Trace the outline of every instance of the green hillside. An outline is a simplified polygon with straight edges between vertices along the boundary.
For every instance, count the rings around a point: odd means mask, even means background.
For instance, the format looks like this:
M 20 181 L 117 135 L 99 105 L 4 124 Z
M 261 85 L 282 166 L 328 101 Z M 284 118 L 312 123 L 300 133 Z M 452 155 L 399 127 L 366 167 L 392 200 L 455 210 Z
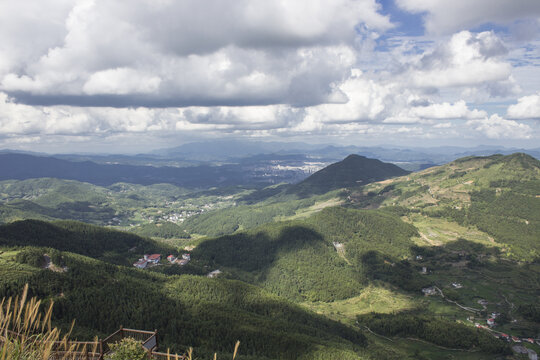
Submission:
M 155 224 L 155 223 L 150 224 L 146 224 L 130 229 L 133 233 L 141 236 L 150 237 L 155 237 L 164 239 L 181 238 L 190 238 L 189 234 L 183 230 L 183 228 L 179 226 L 174 223 L 167 222 Z
M 67 252 L 58 253 L 68 270 L 64 272 L 54 272 L 27 264 L 32 254 L 50 252 L 50 249 L 32 247 L 4 253 L 0 257 L 0 296 L 14 295 L 26 283 L 30 283 L 30 294 L 55 301 L 54 319 L 64 329 L 68 328 L 75 317 L 77 324 L 73 333 L 74 338 L 90 340 L 96 335 L 105 336 L 113 332 L 120 326 L 139 329 L 159 329 L 161 348 L 183 353 L 192 345 L 197 356 L 207 358 L 216 350 L 221 358 L 231 351 L 235 341 L 240 340 L 242 344 L 241 359 L 369 359 L 362 355 L 365 351 L 366 339 L 360 331 L 308 311 L 279 297 L 274 296 L 259 288 L 237 281 L 185 275 L 173 277 L 116 265 Z
M 136 235 L 72 221 L 60 221 L 52 223 L 35 220 L 24 220 L 0 226 L 0 246 L 30 246 L 47 247 L 62 251 L 69 251 L 99 259 L 103 259 L 124 265 L 128 265 L 145 253 L 152 253 L 161 252 L 166 253 L 175 252 L 174 248 L 166 246 L 147 238 L 143 238 Z
M 380 253 L 393 259 L 402 259 L 410 255 L 414 243 L 410 238 L 416 235 L 416 230 L 396 216 L 385 212 L 356 210 L 335 207 L 325 209 L 306 219 L 265 225 L 248 231 L 204 241 L 193 252 L 194 258 L 203 265 L 224 270 L 232 277 L 244 280 L 261 286 L 275 294 L 299 301 L 331 301 L 348 298 L 358 294 L 366 282 L 365 263 L 370 254 Z M 412 275 L 403 285 L 413 282 L 416 276 Z
M 320 205 L 322 205 L 319 210 L 330 204 L 336 205 L 341 202 L 340 190 L 335 190 L 322 195 L 317 195 L 302 199 L 297 199 L 296 195 L 289 195 L 281 193 L 257 203 L 249 205 L 240 204 L 233 207 L 204 213 L 197 216 L 191 217 L 182 224 L 182 228 L 191 234 L 200 234 L 210 236 L 217 236 L 234 233 L 235 231 L 249 229 L 286 218 L 292 218 Z
M 0 182 L 0 224 L 27 219 L 52 220 L 75 220 L 97 225 L 119 226 L 125 228 L 137 225 L 160 224 L 173 221 L 179 223 L 187 218 L 212 210 L 234 206 L 237 199 L 247 195 L 250 191 L 237 187 L 194 192 L 169 184 L 140 185 L 124 183 L 119 183 L 104 187 L 76 181 L 47 178 L 22 180 L 10 180 Z
M 55 300 L 55 320 L 64 327 L 68 327 L 73 317 L 78 318 L 74 336 L 80 339 L 89 339 L 96 335 L 105 336 L 113 331 L 121 324 L 127 327 L 160 330 L 160 344 L 182 353 L 189 346 L 194 346 L 197 355 L 207 359 L 215 350 L 222 356 L 231 351 L 233 342 L 240 339 L 243 359 L 390 359 L 415 358 L 406 344 L 382 344 L 368 332 L 370 340 L 348 317 L 366 313 L 352 306 L 350 315 L 342 317 L 341 310 L 324 312 L 319 316 L 306 309 L 323 301 L 331 308 L 358 298 L 368 302 L 370 294 L 388 287 L 384 301 L 385 311 L 400 311 L 405 308 L 423 309 L 419 316 L 430 317 L 432 304 L 438 304 L 438 300 L 429 301 L 420 296 L 420 288 L 435 281 L 444 289 L 446 280 L 439 276 L 423 278 L 407 259 L 422 250 L 426 260 L 444 267 L 443 261 L 451 261 L 452 248 L 437 250 L 415 248 L 411 239 L 417 231 L 390 212 L 328 208 L 302 221 L 292 221 L 206 241 L 192 252 L 194 267 L 204 268 L 205 264 L 219 265 L 226 277 L 237 276 L 260 286 L 249 285 L 244 282 L 221 277 L 214 279 L 193 275 L 167 276 L 161 270 L 179 268 L 175 265 L 163 265 L 154 271 L 143 271 L 75 254 L 40 247 L 6 248 L 0 255 L 0 296 L 15 295 L 25 283 L 29 283 L 32 295 Z M 39 259 L 46 253 L 68 270 L 57 272 L 41 268 Z M 2 234 L 10 239 L 9 244 L 27 245 L 36 243 L 31 237 L 17 238 L 10 230 Z M 426 342 L 421 351 L 443 357 L 445 352 Z M 120 253 L 126 248 L 123 241 L 110 241 L 108 250 Z M 526 311 L 533 306 L 525 292 L 522 300 L 511 299 Z M 458 314 L 451 305 L 437 305 L 437 314 Z M 15 223 L 36 229 L 27 233 L 35 234 L 43 229 L 37 221 Z M 470 334 L 469 327 L 452 322 L 460 334 Z M 344 252 L 338 252 L 333 246 L 333 241 L 345 243 Z M 485 353 L 507 351 L 491 344 Z M 387 303 L 393 296 L 403 299 L 401 303 Z M 85 225 L 81 232 L 85 234 L 95 227 Z M 302 306 L 287 301 L 283 297 L 302 302 Z M 476 353 L 476 358 L 486 358 L 483 353 Z M 342 228 L 342 233 L 336 236 L 336 229 Z M 515 277 L 511 268 L 505 271 Z M 439 341 L 426 336 L 426 341 Z M 499 288 L 505 290 L 509 283 Z
M 189 233 L 216 236 L 233 233 L 238 230 L 248 229 L 265 224 L 286 219 L 298 217 L 304 217 L 320 210 L 325 207 L 339 205 L 342 201 L 343 194 L 340 189 L 381 180 L 409 173 L 394 165 L 356 155 L 351 155 L 341 161 L 333 164 L 317 172 L 298 184 L 274 186 L 252 192 L 238 199 L 241 204 L 234 207 L 207 213 L 189 219 L 183 224 L 183 228 Z
M 351 203 L 355 206 L 365 208 L 399 206 L 405 209 L 408 214 L 408 221 L 431 232 L 436 233 L 438 219 L 445 219 L 467 228 L 475 228 L 489 235 L 488 239 L 493 240 L 511 257 L 526 260 L 533 260 L 540 255 L 540 245 L 538 234 L 540 234 L 540 161 L 525 154 L 514 154 L 509 156 L 496 155 L 485 157 L 470 157 L 457 160 L 448 164 L 398 178 L 388 180 L 351 191 L 350 195 Z M 444 236 L 436 238 L 422 232 L 422 238 L 429 243 L 445 242 Z M 429 221 L 433 226 L 426 225 Z

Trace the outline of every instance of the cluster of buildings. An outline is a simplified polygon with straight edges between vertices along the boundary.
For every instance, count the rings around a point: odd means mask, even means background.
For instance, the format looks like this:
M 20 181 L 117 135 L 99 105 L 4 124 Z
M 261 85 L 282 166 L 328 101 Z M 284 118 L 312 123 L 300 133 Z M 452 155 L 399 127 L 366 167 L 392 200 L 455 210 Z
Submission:
M 146 254 L 132 265 L 140 269 L 144 269 L 148 267 L 155 266 L 159 264 L 161 260 L 161 254 Z M 191 259 L 190 253 L 182 254 L 181 258 L 178 258 L 173 255 L 168 255 L 167 260 L 172 264 L 177 264 L 181 266 L 186 265 Z
M 161 254 L 145 254 L 144 256 L 135 263 L 134 262 L 133 266 L 140 269 L 148 268 L 146 267 L 156 265 L 160 262 L 161 258 Z

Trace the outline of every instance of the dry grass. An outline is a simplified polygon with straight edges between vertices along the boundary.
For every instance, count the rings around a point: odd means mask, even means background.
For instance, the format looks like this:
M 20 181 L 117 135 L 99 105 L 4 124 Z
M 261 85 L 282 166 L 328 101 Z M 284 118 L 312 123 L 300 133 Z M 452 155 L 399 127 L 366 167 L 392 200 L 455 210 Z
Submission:
M 28 285 L 26 285 L 21 295 L 14 298 L 4 298 L 0 304 L 0 360 L 61 360 L 76 359 L 80 353 L 96 353 L 97 342 L 87 343 L 69 342 L 69 333 L 62 336 L 59 330 L 51 326 L 51 318 L 53 306 L 52 302 L 47 308 L 43 309 L 41 301 L 36 298 L 28 299 Z

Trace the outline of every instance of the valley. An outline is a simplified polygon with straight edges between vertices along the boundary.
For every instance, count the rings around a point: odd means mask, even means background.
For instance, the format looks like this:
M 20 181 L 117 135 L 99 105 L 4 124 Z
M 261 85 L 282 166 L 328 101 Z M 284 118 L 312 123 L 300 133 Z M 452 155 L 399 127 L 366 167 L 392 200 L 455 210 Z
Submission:
M 501 334 L 517 337 L 522 345 L 540 354 L 540 306 L 540 162 L 530 155 L 518 154 L 463 158 L 413 173 L 391 164 L 353 154 L 296 182 L 260 185 L 240 184 L 196 188 L 169 183 L 137 184 L 124 182 L 98 185 L 71 179 L 41 178 L 0 181 L 0 273 L 0 296 L 15 296 L 27 282 L 32 295 L 55 302 L 54 323 L 66 330 L 76 318 L 73 336 L 83 340 L 112 333 L 121 325 L 136 329 L 159 330 L 161 347 L 183 355 L 192 346 L 198 357 L 229 356 L 235 341 L 240 340 L 240 359 L 522 359 Z M 132 264 L 145 254 L 160 254 L 162 260 L 155 266 L 137 270 Z M 169 263 L 167 256 L 179 257 L 188 251 L 192 260 L 181 266 Z M 220 274 L 212 278 L 207 275 L 218 269 Z M 55 267 L 46 267 L 47 258 Z

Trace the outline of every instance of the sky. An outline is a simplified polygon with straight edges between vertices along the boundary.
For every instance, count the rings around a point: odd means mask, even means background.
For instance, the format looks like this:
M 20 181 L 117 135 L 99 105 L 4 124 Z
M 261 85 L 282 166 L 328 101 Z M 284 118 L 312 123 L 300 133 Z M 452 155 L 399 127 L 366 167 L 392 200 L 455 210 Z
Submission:
M 203 140 L 303 141 L 309 143 L 370 146 L 385 145 L 409 147 L 454 145 L 459 146 L 491 145 L 528 148 L 540 147 L 540 1 L 536 0 L 101 0 L 0 0 L 0 148 L 54 152 L 138 153 Z

